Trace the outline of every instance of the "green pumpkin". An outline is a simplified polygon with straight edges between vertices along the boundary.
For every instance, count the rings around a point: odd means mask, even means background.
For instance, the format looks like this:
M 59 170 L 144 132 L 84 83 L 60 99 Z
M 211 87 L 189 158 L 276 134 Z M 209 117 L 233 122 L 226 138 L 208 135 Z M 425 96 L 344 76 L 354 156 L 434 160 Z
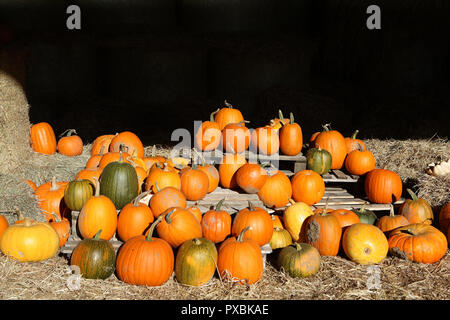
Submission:
M 332 157 L 330 152 L 326 150 L 320 148 L 320 146 L 317 148 L 312 148 L 308 150 L 306 157 L 307 158 L 306 169 L 314 171 L 321 175 L 326 174 L 331 170 Z
M 118 210 L 122 209 L 125 205 L 133 201 L 138 195 L 139 186 L 138 185 L 138 179 L 136 171 L 132 165 L 122 160 L 122 154 L 119 161 L 109 163 L 103 170 L 100 177 L 100 194 L 109 198 Z
M 94 187 L 91 181 L 84 179 L 77 179 L 69 182 L 65 189 L 64 196 L 64 201 L 68 208 L 75 211 L 80 211 L 88 199 L 92 197 L 94 193 Z
M 116 258 L 115 251 L 110 242 L 99 238 L 101 230 L 98 231 L 94 238 L 82 240 L 75 248 L 72 253 L 70 261 L 70 265 L 75 265 L 79 267 L 81 276 L 88 279 L 106 279 L 112 275 L 115 269 L 115 262 Z
M 193 286 L 200 286 L 206 284 L 214 275 L 216 268 L 218 253 L 215 245 L 211 240 L 204 238 L 195 238 L 186 241 L 179 247 L 176 258 L 175 265 L 175 276 L 180 283 Z
M 297 278 L 301 278 L 311 276 L 317 273 L 320 269 L 321 261 L 321 257 L 319 252 L 316 248 L 311 245 L 304 243 L 294 243 L 294 245 L 290 245 L 286 247 L 281 250 L 278 256 L 277 262 L 278 268 L 283 270 L 292 277 Z
M 369 210 L 367 210 L 365 209 L 365 205 L 364 205 L 358 210 L 352 210 L 353 212 L 357 214 L 359 218 L 361 223 L 365 223 L 374 225 L 377 219 L 377 218 L 376 214 Z

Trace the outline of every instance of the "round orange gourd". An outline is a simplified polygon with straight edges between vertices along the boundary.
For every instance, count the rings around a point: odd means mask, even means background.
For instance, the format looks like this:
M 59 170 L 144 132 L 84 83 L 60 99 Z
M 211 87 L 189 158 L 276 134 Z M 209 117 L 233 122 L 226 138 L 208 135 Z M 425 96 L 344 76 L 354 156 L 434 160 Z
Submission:
M 242 121 L 238 123 L 230 123 L 226 125 L 223 129 L 221 133 L 221 143 L 225 152 L 234 153 L 241 153 L 248 149 L 250 142 L 250 131 L 245 125 L 245 121 Z
M 214 116 L 216 112 L 220 110 L 219 109 L 217 111 L 212 113 L 209 121 L 204 121 L 196 133 L 195 138 L 195 146 L 202 151 L 211 151 L 216 149 L 220 145 L 221 137 L 221 132 L 220 127 L 218 123 L 214 121 Z
M 219 166 L 219 176 L 220 184 L 225 188 L 232 189 L 237 186 L 236 178 L 236 174 L 237 170 L 248 162 L 243 155 L 239 154 L 231 154 L 227 153 L 229 154 L 225 154 Z
M 62 219 L 57 215 L 53 213 L 52 215 L 53 219 L 49 222 L 52 227 L 54 228 L 58 235 L 60 241 L 59 246 L 60 248 L 64 246 L 66 243 L 71 233 L 71 229 L 70 222 L 66 219 Z
M 406 199 L 404 203 L 400 206 L 399 210 L 399 214 L 407 218 L 410 224 L 417 223 L 422 223 L 431 224 L 434 219 L 433 211 L 429 203 L 425 200 L 417 197 L 417 196 L 411 189 L 407 189 L 407 191 L 410 195 L 412 199 Z
M 191 201 L 195 201 L 203 199 L 206 195 L 208 191 L 209 185 L 209 179 L 207 174 L 201 170 L 198 169 L 196 163 L 194 163 L 191 168 L 184 171 L 181 175 L 181 190 L 186 197 L 186 199 Z
M 291 179 L 292 189 L 292 198 L 297 202 L 303 202 L 309 205 L 317 204 L 322 198 L 325 192 L 325 184 L 323 178 L 317 173 L 311 170 L 301 170 L 294 174 Z
M 391 204 L 390 210 L 390 214 L 382 217 L 377 221 L 376 225 L 381 231 L 386 232 L 392 231 L 394 229 L 410 224 L 407 218 L 401 215 L 395 215 L 393 206 Z
M 291 183 L 289 179 L 286 174 L 281 171 L 276 170 L 275 172 L 269 170 L 268 178 L 261 189 L 257 194 L 260 199 L 267 207 L 272 208 L 281 208 L 287 205 L 292 195 L 292 188 Z
M 117 225 L 117 233 L 119 237 L 122 241 L 126 241 L 131 238 L 139 235 L 143 235 L 144 233 L 150 226 L 154 220 L 154 217 L 152 212 L 148 205 L 140 202 L 149 192 L 144 192 L 135 198 L 133 202 L 126 205 L 122 208 L 118 216 Z
M 336 209 L 338 210 L 333 210 L 329 213 L 337 218 L 339 225 L 343 228 L 347 227 L 356 223 L 360 223 L 360 220 L 357 214 L 350 210 L 344 209 Z
M 169 167 L 167 163 L 162 164 L 156 163 L 150 170 L 149 174 L 145 180 L 144 189 L 146 191 L 151 189 L 154 194 L 158 191 L 157 189 L 163 189 L 166 187 L 172 187 L 177 189 L 181 189 L 181 179 L 177 171 L 173 168 Z M 156 183 L 159 187 L 157 188 Z
M 245 208 L 241 210 L 237 213 L 233 223 L 231 232 L 233 236 L 237 237 L 246 227 L 252 227 L 246 232 L 246 237 L 255 240 L 260 247 L 270 242 L 273 232 L 273 224 L 272 219 L 270 215 L 267 211 L 262 208 L 258 207 L 254 207 L 249 200 L 249 208 Z
M 264 185 L 268 179 L 268 175 L 265 169 L 266 164 L 248 163 L 239 168 L 236 174 L 236 182 L 239 187 L 247 193 L 251 194 L 258 193 Z
M 384 169 L 375 169 L 368 172 L 365 179 L 364 186 L 365 192 L 371 202 L 378 203 L 392 203 L 397 201 L 400 199 L 402 192 L 402 183 L 401 179 L 398 174 L 392 171 Z
M 290 156 L 294 156 L 300 153 L 302 149 L 303 143 L 303 137 L 302 130 L 299 124 L 294 122 L 294 117 L 292 111 L 290 114 L 290 119 L 288 123 L 283 125 L 280 130 L 279 135 L 280 145 L 280 149 L 283 154 Z M 282 117 L 281 109 L 280 112 L 280 117 Z
M 244 120 L 243 116 L 240 110 L 233 108 L 233 106 L 226 101 L 224 102 L 225 106 L 214 113 L 214 120 L 219 126 L 219 130 L 222 131 L 225 127 L 227 124 L 234 123 L 239 123 Z
M 375 159 L 372 153 L 368 150 L 362 151 L 362 149 L 358 149 L 352 151 L 348 153 L 344 163 L 347 171 L 351 174 L 361 176 L 374 169 L 375 169 Z
M 166 187 L 159 190 L 158 185 L 156 185 L 158 190 L 151 198 L 149 202 L 149 206 L 152 211 L 155 218 L 156 218 L 169 208 L 173 207 L 177 207 L 186 208 L 187 204 L 186 198 L 184 194 L 178 189 L 173 187 Z
M 131 163 L 127 160 L 130 156 L 130 154 L 126 152 L 118 151 L 120 152 L 109 152 L 104 154 L 100 160 L 98 166 L 100 169 L 104 169 L 109 163 L 119 161 L 122 157 L 123 162 Z
M 136 157 L 143 158 L 145 151 L 142 143 L 138 136 L 132 132 L 128 131 L 124 131 L 115 136 L 111 141 L 109 147 L 109 152 L 119 152 L 121 148 L 121 145 L 124 145 L 126 149 L 125 151 L 129 154 L 135 154 Z
M 221 209 L 224 199 L 221 199 L 214 209 L 208 210 L 203 216 L 201 222 L 203 237 L 210 240 L 215 243 L 224 241 L 227 236 L 231 234 L 232 219 L 229 213 Z
M 58 153 L 68 156 L 76 156 L 82 154 L 83 150 L 83 142 L 81 138 L 77 135 L 76 134 L 76 130 L 72 129 L 70 129 L 69 131 L 68 129 L 66 136 L 62 137 L 58 140 L 57 147 Z
M 252 131 L 251 136 L 251 142 L 253 149 L 258 150 L 258 152 L 264 155 L 271 155 L 275 154 L 279 151 L 280 145 L 279 135 L 277 130 L 270 127 L 260 127 Z
M 324 130 L 319 134 L 318 134 L 314 141 L 314 148 L 320 146 L 321 148 L 331 153 L 332 159 L 331 169 L 341 169 L 344 163 L 345 158 L 347 154 L 347 150 L 344 138 L 341 133 L 335 130 L 330 130 L 329 125 L 323 125 Z

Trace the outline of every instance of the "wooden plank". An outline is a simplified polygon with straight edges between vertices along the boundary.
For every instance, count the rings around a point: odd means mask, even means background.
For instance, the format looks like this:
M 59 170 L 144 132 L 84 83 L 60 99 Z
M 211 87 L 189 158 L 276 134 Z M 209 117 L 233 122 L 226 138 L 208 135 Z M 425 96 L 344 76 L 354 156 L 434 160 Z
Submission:
M 342 171 L 336 169 L 332 170 L 332 171 L 334 175 L 335 174 L 337 178 L 341 179 L 345 179 L 346 180 L 350 177 L 345 174 Z

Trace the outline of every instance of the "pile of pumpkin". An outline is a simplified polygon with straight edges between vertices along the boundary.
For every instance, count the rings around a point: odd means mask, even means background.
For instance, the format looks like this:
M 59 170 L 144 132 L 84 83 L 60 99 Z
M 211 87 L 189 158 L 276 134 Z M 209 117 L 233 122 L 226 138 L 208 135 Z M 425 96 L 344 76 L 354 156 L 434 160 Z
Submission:
M 236 124 L 235 131 L 245 131 L 245 122 L 239 110 L 228 106 L 214 113 L 209 121 L 203 122 L 201 134 L 196 134 L 197 157 L 193 157 L 192 162 L 182 158 L 166 158 L 155 155 L 155 148 L 150 156 L 145 157 L 142 142 L 134 133 L 128 131 L 113 135 L 104 135 L 97 138 L 92 145 L 91 156 L 73 181 L 50 181 L 38 187 L 31 183 L 48 223 L 42 223 L 28 219 L 20 219 L 13 225 L 5 227 L 0 240 L 1 252 L 20 261 L 40 261 L 54 256 L 70 235 L 71 211 L 79 211 L 77 227 L 83 239 L 73 251 L 70 264 L 79 266 L 83 277 L 106 279 L 115 271 L 118 278 L 127 283 L 152 286 L 164 284 L 174 273 L 180 283 L 199 286 L 208 282 L 217 270 L 221 278 L 229 277 L 240 282 L 254 283 L 261 278 L 263 270 L 262 246 L 269 243 L 274 250 L 277 266 L 296 278 L 309 276 L 319 272 L 322 256 L 343 253 L 351 260 L 363 264 L 379 263 L 390 253 L 418 262 L 431 263 L 440 260 L 446 252 L 448 244 L 444 232 L 448 235 L 450 223 L 450 204 L 445 205 L 440 212 L 440 230 L 432 226 L 433 214 L 429 204 L 409 190 L 412 198 L 406 201 L 395 216 L 392 206 L 390 215 L 377 219 L 374 213 L 364 209 L 354 211 L 322 209 L 312 210 L 310 206 L 323 198 L 325 187 L 322 177 L 331 160 L 331 169 L 339 169 L 353 159 L 361 168 L 367 162 L 360 155 L 371 154 L 360 140 L 349 138 L 347 143 L 358 150 L 348 150 L 345 138 L 337 131 L 325 126 L 323 131 L 313 135 L 307 155 L 309 168 L 298 172 L 290 179 L 281 171 L 263 164 L 248 163 L 242 153 L 239 133 L 230 141 L 226 130 Z M 249 138 L 261 153 L 272 154 L 279 152 L 296 155 L 302 150 L 302 136 L 300 126 L 294 123 L 292 114 L 288 124 L 281 115 L 266 126 L 254 130 Z M 281 210 L 281 215 L 270 215 L 264 208 L 254 207 L 251 203 L 232 218 L 229 212 L 222 210 L 223 200 L 204 214 L 195 206 L 188 207 L 186 202 L 200 200 L 219 186 L 226 188 L 240 187 L 244 192 L 257 194 L 267 207 Z M 365 175 L 365 189 L 370 201 L 380 203 L 393 203 L 401 197 L 402 183 L 396 172 L 374 168 L 374 160 L 365 169 L 351 173 Z M 216 134 L 213 144 L 229 146 L 218 168 L 205 162 L 200 151 L 207 151 L 207 140 L 211 132 Z M 109 240 L 116 235 L 124 242 L 116 255 Z M 31 145 L 46 144 L 39 140 L 46 135 L 35 135 Z M 215 130 L 207 131 L 204 127 L 217 125 L 220 137 Z M 289 126 L 295 126 L 293 138 L 281 138 L 291 136 Z M 286 144 L 297 147 L 294 151 L 286 151 Z

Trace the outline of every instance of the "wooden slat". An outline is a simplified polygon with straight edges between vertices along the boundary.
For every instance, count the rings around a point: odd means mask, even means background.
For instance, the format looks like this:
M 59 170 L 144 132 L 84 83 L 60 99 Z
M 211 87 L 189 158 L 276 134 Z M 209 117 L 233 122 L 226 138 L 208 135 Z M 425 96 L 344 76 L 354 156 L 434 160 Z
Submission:
M 351 178 L 342 172 L 342 171 L 334 169 L 333 171 L 332 169 L 333 174 L 336 175 L 337 178 L 342 179 L 346 179 L 344 180 Z

